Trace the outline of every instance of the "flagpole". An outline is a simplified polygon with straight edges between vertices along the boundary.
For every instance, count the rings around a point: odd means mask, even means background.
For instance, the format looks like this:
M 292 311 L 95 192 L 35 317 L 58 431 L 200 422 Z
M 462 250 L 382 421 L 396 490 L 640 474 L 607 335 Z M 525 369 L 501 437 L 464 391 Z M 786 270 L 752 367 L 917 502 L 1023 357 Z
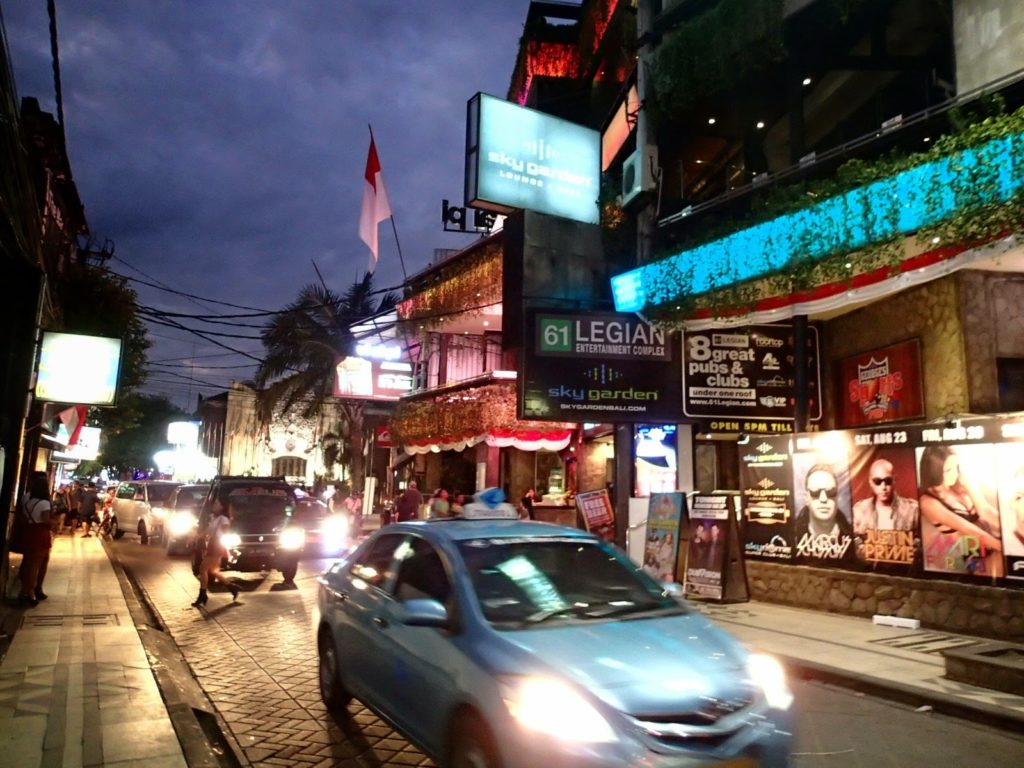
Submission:
M 398 253 L 403 276 L 403 282 L 407 282 L 408 278 L 404 262 L 404 259 L 398 235 L 393 212 L 392 210 L 389 217 L 396 242 L 396 246 Z M 369 131 L 371 138 L 371 142 L 374 142 L 374 138 L 372 129 L 372 125 L 368 124 Z

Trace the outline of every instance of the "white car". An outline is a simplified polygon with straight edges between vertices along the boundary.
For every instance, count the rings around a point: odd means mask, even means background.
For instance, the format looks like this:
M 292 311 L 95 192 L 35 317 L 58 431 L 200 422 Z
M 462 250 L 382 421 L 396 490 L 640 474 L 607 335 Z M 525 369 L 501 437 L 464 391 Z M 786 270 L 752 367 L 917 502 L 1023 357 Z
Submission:
M 150 536 L 162 536 L 164 529 L 164 521 L 168 513 L 167 505 L 173 491 L 182 483 L 171 481 L 157 481 L 144 480 L 122 482 L 117 488 L 113 503 L 111 528 L 115 538 L 119 538 L 127 532 L 137 533 L 142 544 L 147 544 Z

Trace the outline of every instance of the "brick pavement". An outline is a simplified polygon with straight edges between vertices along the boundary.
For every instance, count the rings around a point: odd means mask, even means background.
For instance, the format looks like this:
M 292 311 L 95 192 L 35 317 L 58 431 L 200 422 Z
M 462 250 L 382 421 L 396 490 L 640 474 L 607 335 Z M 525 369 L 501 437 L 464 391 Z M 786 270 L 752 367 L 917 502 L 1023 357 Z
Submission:
M 205 612 L 190 607 L 197 585 L 186 561 L 168 559 L 165 567 L 135 574 L 137 579 L 202 686 L 251 763 L 261 766 L 304 766 L 354 768 L 433 766 L 431 761 L 356 700 L 349 708 L 350 718 L 336 720 L 327 711 L 319 697 L 315 637 L 316 588 L 314 564 L 304 564 L 297 579 L 299 591 L 273 591 L 254 574 L 237 575 L 247 582 L 237 604 L 232 604 L 227 593 L 212 592 Z M 276 572 L 266 579 L 271 583 L 280 581 Z

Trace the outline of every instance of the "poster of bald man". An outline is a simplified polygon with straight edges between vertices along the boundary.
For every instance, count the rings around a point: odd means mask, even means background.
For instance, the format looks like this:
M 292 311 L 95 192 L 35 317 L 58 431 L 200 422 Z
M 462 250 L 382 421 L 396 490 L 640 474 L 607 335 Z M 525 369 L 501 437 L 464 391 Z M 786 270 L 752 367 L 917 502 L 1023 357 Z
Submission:
M 915 458 L 913 448 L 866 448 L 855 453 L 851 461 L 851 488 L 853 499 L 853 524 L 857 557 L 866 563 L 885 563 L 912 566 L 920 548 Z

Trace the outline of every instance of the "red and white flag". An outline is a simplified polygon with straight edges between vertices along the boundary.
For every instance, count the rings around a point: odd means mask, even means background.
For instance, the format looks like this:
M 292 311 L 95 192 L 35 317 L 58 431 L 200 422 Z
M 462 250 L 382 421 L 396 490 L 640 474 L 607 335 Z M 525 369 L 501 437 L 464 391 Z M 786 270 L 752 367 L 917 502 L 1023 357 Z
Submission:
M 366 243 L 371 252 L 369 271 L 373 272 L 378 259 L 378 224 L 391 216 L 391 211 L 382 175 L 381 167 L 372 135 L 365 172 L 365 181 L 359 229 L 360 238 Z
M 78 405 L 66 409 L 58 413 L 58 417 L 65 427 L 69 435 L 68 447 L 74 446 L 78 441 L 88 410 L 86 406 Z

